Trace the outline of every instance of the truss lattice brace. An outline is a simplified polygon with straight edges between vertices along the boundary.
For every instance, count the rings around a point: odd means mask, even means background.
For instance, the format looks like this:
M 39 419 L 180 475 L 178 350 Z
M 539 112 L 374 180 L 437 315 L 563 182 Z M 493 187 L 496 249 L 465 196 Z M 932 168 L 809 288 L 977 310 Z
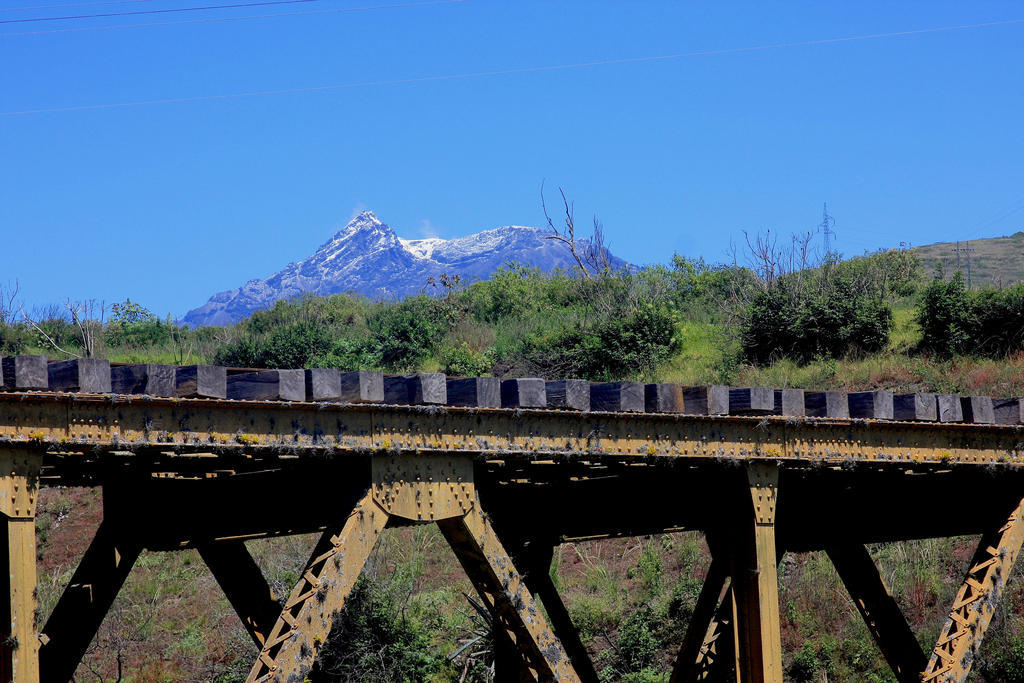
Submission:
M 323 534 L 267 639 L 247 679 L 250 683 L 301 680 L 307 676 L 332 627 L 334 614 L 341 610 L 376 542 L 391 516 L 419 523 L 437 522 L 494 618 L 495 624 L 506 630 L 534 677 L 542 681 L 579 681 L 566 654 L 549 627 L 483 511 L 473 485 L 471 459 L 433 456 L 405 460 L 381 455 L 373 460 L 373 483 L 338 532 L 328 531 Z
M 949 616 L 942 630 L 923 675 L 923 682 L 942 681 L 964 681 L 967 677 L 999 601 L 1007 579 L 1024 542 L 1024 499 L 998 529 L 983 535 L 963 583 L 957 593 Z

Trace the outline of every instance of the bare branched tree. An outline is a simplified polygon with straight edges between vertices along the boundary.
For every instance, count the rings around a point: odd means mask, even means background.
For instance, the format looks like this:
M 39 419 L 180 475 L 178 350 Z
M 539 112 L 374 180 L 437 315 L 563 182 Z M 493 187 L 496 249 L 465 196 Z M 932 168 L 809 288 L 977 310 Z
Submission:
M 87 358 L 96 357 L 101 348 L 106 308 L 105 303 L 92 300 L 71 302 L 68 298 L 64 303 L 64 307 L 72 323 L 77 329 L 82 351 Z M 44 341 L 57 351 L 73 358 L 82 358 L 80 354 L 70 351 L 60 346 L 57 342 L 39 323 L 26 313 L 22 306 L 21 314 L 24 319 L 36 332 L 40 334 Z
M 755 272 L 760 280 L 762 288 L 769 289 L 781 278 L 792 275 L 799 276 L 809 269 L 816 268 L 822 264 L 811 249 L 814 233 L 792 234 L 789 245 L 779 245 L 777 236 L 770 230 L 756 233 L 753 237 L 746 231 L 743 232 L 747 248 L 746 261 L 749 268 Z M 735 252 L 733 256 L 735 262 Z
M 102 344 L 102 337 L 106 308 L 103 302 L 98 303 L 93 300 L 78 302 L 73 302 L 66 300 L 65 305 L 71 316 L 73 324 L 78 328 L 83 350 L 86 356 L 90 358 L 95 357 L 98 351 L 98 346 Z
M 574 205 L 568 202 L 563 188 L 559 187 L 559 192 L 563 202 L 565 228 L 558 228 L 549 214 L 546 205 L 544 193 L 544 184 L 542 181 L 541 192 L 542 208 L 547 222 L 553 233 L 545 238 L 563 243 L 568 247 L 584 279 L 592 279 L 583 258 L 579 253 L 577 239 L 575 234 Z M 595 220 L 595 228 L 600 224 Z
M 610 272 L 612 267 L 610 253 L 606 245 L 603 224 L 595 215 L 593 219 L 593 230 L 592 237 L 588 240 L 584 256 L 584 260 L 596 273 L 605 273 Z
M 13 322 L 15 307 L 20 288 L 19 283 L 15 280 L 13 284 L 8 283 L 7 288 L 0 286 L 0 324 L 5 324 Z

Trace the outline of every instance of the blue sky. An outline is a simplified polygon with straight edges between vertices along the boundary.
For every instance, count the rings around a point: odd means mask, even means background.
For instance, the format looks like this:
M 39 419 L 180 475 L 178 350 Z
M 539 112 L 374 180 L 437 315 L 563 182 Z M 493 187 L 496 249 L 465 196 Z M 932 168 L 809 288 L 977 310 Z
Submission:
M 212 294 L 269 274 L 309 254 L 360 209 L 370 208 L 404 237 L 454 237 L 505 224 L 542 225 L 539 186 L 565 187 L 584 226 L 597 213 L 614 252 L 634 263 L 666 262 L 674 252 L 718 261 L 744 230 L 803 231 L 819 224 L 824 201 L 836 219 L 837 248 L 848 255 L 869 249 L 1007 234 L 1024 229 L 1024 21 L 1024 5 L 1007 2 L 822 3 L 494 2 L 389 3 L 385 0 L 322 0 L 273 6 L 56 21 L 15 22 L 22 19 L 243 3 L 247 1 L 142 0 L 100 4 L 95 0 L 2 0 L 0 9 L 0 99 L 0 285 L 17 281 L 27 307 L 73 298 L 118 301 L 130 297 L 160 314 L 182 314 Z M 443 80 L 433 77 L 705 52 L 712 54 Z M 768 46 L 986 23 L 998 25 L 808 45 Z M 53 31 L 141 23 L 169 24 L 130 29 Z M 205 99 L 216 95 L 297 89 L 287 94 Z M 259 14 L 290 15 L 260 19 L 170 24 Z M 168 100 L 189 101 L 89 109 L 77 107 Z M 310 90 L 385 81 L 406 83 Z

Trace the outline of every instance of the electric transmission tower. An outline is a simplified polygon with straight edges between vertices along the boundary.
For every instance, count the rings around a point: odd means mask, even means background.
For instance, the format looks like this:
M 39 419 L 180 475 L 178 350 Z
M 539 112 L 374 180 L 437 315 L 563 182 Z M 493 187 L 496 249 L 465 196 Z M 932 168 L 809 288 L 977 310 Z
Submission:
M 831 238 L 836 235 L 832 228 L 835 223 L 834 218 L 830 216 L 827 210 L 827 203 L 823 203 L 823 218 L 822 222 L 818 227 L 822 229 L 824 238 L 824 244 L 826 257 L 832 253 L 831 244 Z

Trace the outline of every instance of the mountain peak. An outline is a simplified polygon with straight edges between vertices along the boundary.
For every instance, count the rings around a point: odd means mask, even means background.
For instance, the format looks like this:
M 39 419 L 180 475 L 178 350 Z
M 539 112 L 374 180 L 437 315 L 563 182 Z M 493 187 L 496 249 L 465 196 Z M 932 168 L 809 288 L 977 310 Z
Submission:
M 392 228 L 384 223 L 370 210 L 364 210 L 359 213 L 340 229 L 327 241 L 320 246 L 317 252 L 336 248 L 340 243 L 352 241 L 353 238 L 358 238 L 354 241 L 375 240 L 389 242 L 397 239 Z
M 383 228 L 390 230 L 372 211 L 364 210 L 355 216 L 339 233 L 351 234 L 357 232 L 379 230 Z
M 363 210 L 354 217 L 350 223 L 362 222 L 381 223 L 372 210 Z
M 250 281 L 240 288 L 216 294 L 204 305 L 188 312 L 183 319 L 189 325 L 223 325 L 235 322 L 278 301 L 308 292 L 323 294 L 354 292 L 375 299 L 394 298 L 422 292 L 428 279 L 445 273 L 458 274 L 467 281 L 488 277 L 511 261 L 548 271 L 558 268 L 572 269 L 575 265 L 564 246 L 547 239 L 543 230 L 522 226 L 504 226 L 457 238 L 402 239 L 372 212 L 367 210 L 359 213 L 308 258 L 288 266 L 266 279 Z M 615 265 L 626 266 L 621 260 L 613 259 Z

